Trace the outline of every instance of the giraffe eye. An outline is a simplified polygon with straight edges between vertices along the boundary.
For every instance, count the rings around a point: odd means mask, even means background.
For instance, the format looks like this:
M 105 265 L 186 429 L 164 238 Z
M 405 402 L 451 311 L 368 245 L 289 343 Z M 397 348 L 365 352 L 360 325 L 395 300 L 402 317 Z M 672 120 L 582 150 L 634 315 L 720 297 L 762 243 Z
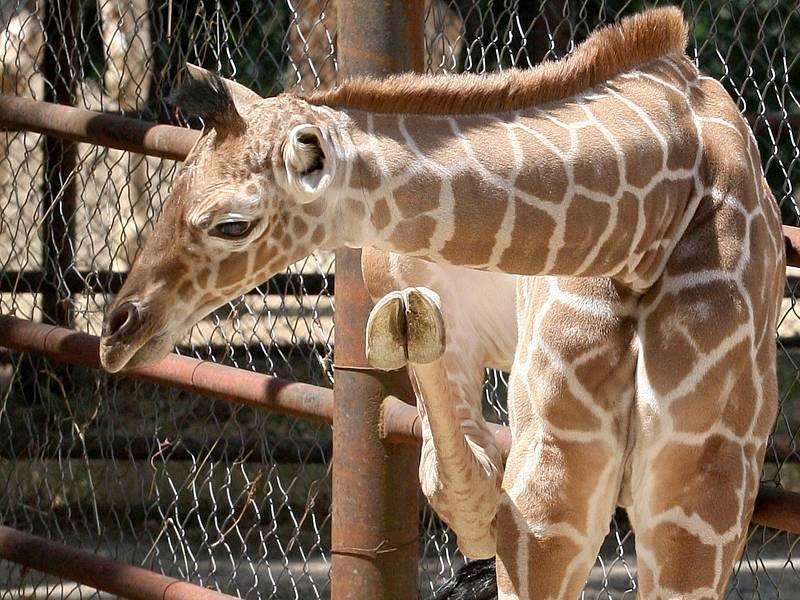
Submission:
M 240 239 L 248 235 L 256 225 L 257 221 L 226 221 L 217 224 L 210 230 L 210 234 L 216 237 L 227 239 Z

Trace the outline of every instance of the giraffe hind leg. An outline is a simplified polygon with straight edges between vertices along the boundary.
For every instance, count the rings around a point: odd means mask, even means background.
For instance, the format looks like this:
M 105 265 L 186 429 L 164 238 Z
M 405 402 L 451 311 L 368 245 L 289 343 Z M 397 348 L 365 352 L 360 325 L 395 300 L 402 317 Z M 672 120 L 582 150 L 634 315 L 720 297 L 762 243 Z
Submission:
M 636 535 L 636 545 L 639 597 L 645 600 L 667 598 L 717 600 L 723 597 L 728 580 L 743 548 L 758 487 L 761 450 L 747 444 L 741 445 L 720 436 L 712 436 L 706 443 L 694 445 L 678 442 L 666 445 L 649 460 L 644 468 L 648 473 L 641 483 L 642 497 L 636 498 L 629 516 Z
M 640 596 L 645 599 L 676 598 L 721 598 L 742 549 L 755 502 L 767 440 L 778 410 L 775 325 L 785 274 L 778 216 L 771 198 L 763 197 L 763 207 L 753 205 L 753 185 L 748 174 L 728 177 L 731 195 L 719 189 L 703 200 L 692 222 L 676 245 L 659 281 L 644 295 L 638 307 L 637 334 L 640 350 L 637 368 L 635 411 L 636 440 L 632 455 L 633 525 L 635 530 Z
M 631 519 L 635 531 L 640 597 L 644 599 L 673 598 L 722 599 L 727 581 L 742 550 L 757 493 L 767 437 L 776 412 L 775 344 L 771 328 L 772 317 L 762 318 L 756 305 L 732 276 L 717 281 L 694 283 L 681 287 L 667 279 L 663 287 L 670 292 L 654 293 L 656 301 L 647 298 L 644 305 L 648 313 L 638 331 L 643 346 L 636 404 L 639 425 L 633 457 L 632 482 L 635 491 Z M 717 315 L 731 315 L 740 310 L 740 319 L 724 321 Z

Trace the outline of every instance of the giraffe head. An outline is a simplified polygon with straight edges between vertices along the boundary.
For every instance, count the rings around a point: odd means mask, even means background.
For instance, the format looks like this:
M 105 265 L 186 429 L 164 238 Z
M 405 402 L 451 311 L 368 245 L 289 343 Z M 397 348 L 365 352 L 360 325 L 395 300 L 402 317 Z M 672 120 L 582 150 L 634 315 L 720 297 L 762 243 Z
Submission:
M 176 104 L 204 119 L 207 127 L 184 162 L 152 232 L 138 255 L 118 296 L 105 313 L 100 352 L 102 365 L 111 373 L 160 360 L 192 325 L 210 311 L 254 287 L 329 241 L 331 224 L 338 149 L 334 147 L 335 129 L 331 115 L 288 94 L 266 99 L 240 85 L 193 66 L 189 82 L 172 96 Z

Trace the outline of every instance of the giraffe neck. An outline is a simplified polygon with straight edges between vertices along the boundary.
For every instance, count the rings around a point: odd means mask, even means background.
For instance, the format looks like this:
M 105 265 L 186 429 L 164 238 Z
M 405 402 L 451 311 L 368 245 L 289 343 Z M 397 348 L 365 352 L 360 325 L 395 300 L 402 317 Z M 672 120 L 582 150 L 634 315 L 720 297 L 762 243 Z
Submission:
M 698 131 L 686 96 L 690 93 L 686 78 L 697 73 L 691 65 L 665 59 L 614 79 L 611 84 L 548 106 L 498 114 L 466 115 L 406 115 L 349 112 L 354 153 L 345 197 L 362 200 L 368 216 L 348 244 L 369 245 L 442 263 L 527 275 L 611 276 L 637 287 L 655 281 L 677 237 L 684 231 L 698 198 L 701 148 Z

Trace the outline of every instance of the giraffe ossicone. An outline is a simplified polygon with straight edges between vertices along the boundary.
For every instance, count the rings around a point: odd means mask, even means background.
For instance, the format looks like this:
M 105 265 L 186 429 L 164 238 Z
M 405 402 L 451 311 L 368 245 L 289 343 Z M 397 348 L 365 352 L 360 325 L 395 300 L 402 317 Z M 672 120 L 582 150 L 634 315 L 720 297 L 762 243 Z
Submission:
M 497 555 L 501 598 L 573 598 L 579 595 L 616 505 L 626 506 L 636 533 L 639 588 L 642 598 L 719 598 L 745 540 L 768 436 L 777 410 L 774 329 L 785 269 L 778 209 L 764 179 L 753 134 L 721 84 L 701 73 L 685 54 L 687 27 L 678 8 L 652 9 L 592 35 L 567 58 L 531 69 L 486 76 L 425 77 L 408 74 L 383 81 L 355 80 L 329 92 L 259 99 L 208 73 L 199 74 L 180 100 L 210 124 L 189 154 L 155 227 L 105 318 L 100 360 L 112 372 L 158 360 L 199 317 L 317 249 L 362 245 L 431 262 L 427 277 L 405 285 L 429 287 L 441 295 L 447 341 L 442 357 L 412 366 L 424 421 L 421 488 L 473 556 Z M 447 398 L 474 397 L 479 378 L 449 376 L 453 364 L 513 356 L 509 386 L 509 416 L 513 442 L 505 470 L 480 415 L 470 402 L 447 402 Z M 515 349 L 508 351 L 507 337 L 457 315 L 502 321 L 501 308 L 514 312 Z M 507 276 L 515 273 L 513 303 L 481 292 L 480 283 Z M 457 298 L 446 293 L 448 282 L 471 280 L 459 266 L 487 271 Z M 383 273 L 400 274 L 410 264 L 388 253 Z M 487 337 L 478 344 L 451 344 L 464 329 Z

